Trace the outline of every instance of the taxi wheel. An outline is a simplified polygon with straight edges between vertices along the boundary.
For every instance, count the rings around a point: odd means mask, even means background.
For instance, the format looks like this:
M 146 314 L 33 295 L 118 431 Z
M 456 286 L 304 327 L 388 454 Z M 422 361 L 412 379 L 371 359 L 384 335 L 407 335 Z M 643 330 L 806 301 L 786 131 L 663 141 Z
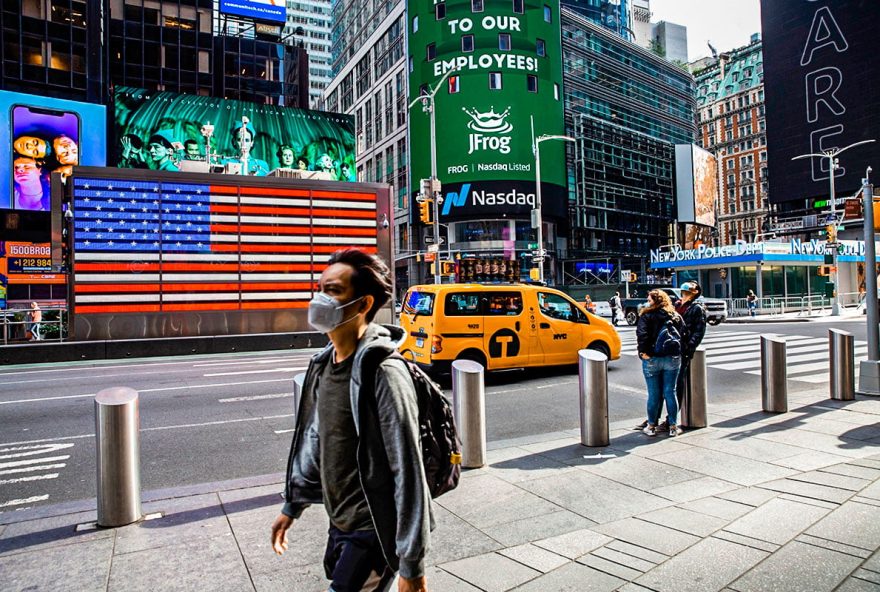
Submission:
M 637 324 L 638 318 L 638 314 L 635 310 L 631 310 L 626 313 L 625 317 L 626 321 L 629 326 L 633 326 Z
M 597 341 L 590 344 L 587 349 L 593 350 L 603 354 L 610 360 L 610 349 L 605 343 Z
M 481 352 L 477 350 L 466 350 L 457 356 L 456 360 L 466 360 L 473 361 L 477 363 L 482 365 L 484 369 L 487 369 L 487 363 L 485 355 Z

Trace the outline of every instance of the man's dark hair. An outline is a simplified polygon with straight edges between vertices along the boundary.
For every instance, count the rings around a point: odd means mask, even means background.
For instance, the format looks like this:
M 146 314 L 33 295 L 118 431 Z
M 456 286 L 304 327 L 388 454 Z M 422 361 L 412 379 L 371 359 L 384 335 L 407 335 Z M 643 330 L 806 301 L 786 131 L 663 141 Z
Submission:
M 366 313 L 366 321 L 371 322 L 380 308 L 390 300 L 392 293 L 392 285 L 390 271 L 388 267 L 381 259 L 358 249 L 346 249 L 334 252 L 329 259 L 328 265 L 339 263 L 346 264 L 353 268 L 351 279 L 353 289 L 356 297 L 370 295 L 374 297 L 373 307 Z
M 184 143 L 185 146 L 194 145 L 198 147 L 198 145 L 199 145 L 197 141 L 193 139 L 186 139 Z

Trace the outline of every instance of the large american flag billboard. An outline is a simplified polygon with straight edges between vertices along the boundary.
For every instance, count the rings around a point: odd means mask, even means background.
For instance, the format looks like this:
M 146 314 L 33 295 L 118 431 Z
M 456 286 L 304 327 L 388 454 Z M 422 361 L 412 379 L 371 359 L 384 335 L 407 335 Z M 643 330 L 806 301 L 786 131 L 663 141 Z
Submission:
M 106 319 L 128 314 L 187 313 L 305 310 L 331 252 L 353 246 L 377 254 L 380 244 L 378 217 L 383 193 L 373 186 L 269 179 L 255 181 L 245 178 L 153 173 L 122 177 L 114 170 L 112 175 L 78 174 L 73 178 L 71 192 L 73 264 L 71 304 L 79 325 L 89 314 Z M 148 330 L 126 337 L 159 336 Z M 308 330 L 306 326 L 295 323 L 290 329 Z M 220 333 L 242 331 L 227 328 Z M 187 334 L 206 334 L 201 329 Z M 229 326 L 228 313 L 222 326 Z

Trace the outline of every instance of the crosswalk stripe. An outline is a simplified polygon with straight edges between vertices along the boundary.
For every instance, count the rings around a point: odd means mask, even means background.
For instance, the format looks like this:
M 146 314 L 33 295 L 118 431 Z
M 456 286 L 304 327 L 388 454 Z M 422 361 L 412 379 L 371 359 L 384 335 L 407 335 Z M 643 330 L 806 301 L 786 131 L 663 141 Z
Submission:
M 52 474 L 35 475 L 8 479 L 4 479 L 0 480 L 0 485 L 16 484 L 16 483 L 33 481 L 40 480 L 55 479 L 60 475 L 57 473 L 50 473 Z
M 38 464 L 38 463 L 62 461 L 70 458 L 70 455 L 62 455 L 64 456 L 59 456 L 44 458 L 37 458 L 24 460 L 12 461 L 0 463 L 0 469 L 4 469 L 21 466 Z
M 64 463 L 57 463 L 55 464 L 51 464 L 45 465 L 21 467 L 13 469 L 0 470 L 0 475 L 15 474 L 25 472 L 30 472 L 63 468 L 67 465 Z
M 0 508 L 8 507 L 27 504 L 45 500 L 49 498 L 48 494 L 21 499 L 15 499 L 0 503 Z

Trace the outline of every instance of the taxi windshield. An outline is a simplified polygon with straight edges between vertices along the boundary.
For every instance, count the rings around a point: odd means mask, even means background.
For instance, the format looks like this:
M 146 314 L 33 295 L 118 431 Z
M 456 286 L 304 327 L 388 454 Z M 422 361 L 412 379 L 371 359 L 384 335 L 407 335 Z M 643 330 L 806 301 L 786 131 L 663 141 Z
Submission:
M 412 290 L 407 295 L 402 308 L 402 312 L 414 315 L 429 315 L 432 313 L 435 295 L 429 292 L 421 292 L 416 290 Z

